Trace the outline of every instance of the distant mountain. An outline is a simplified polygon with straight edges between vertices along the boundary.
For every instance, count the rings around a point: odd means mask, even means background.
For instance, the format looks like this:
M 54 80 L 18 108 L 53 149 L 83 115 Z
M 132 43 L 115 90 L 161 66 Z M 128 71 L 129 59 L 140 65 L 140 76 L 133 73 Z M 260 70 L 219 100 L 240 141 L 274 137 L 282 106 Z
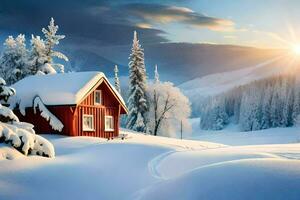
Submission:
M 177 84 L 210 74 L 230 71 L 249 67 L 269 60 L 282 54 L 282 50 L 261 49 L 249 47 L 226 45 L 196 44 L 184 43 L 160 43 L 143 45 L 145 52 L 145 61 L 149 78 L 153 77 L 154 64 L 158 64 L 162 81 L 171 81 Z M 74 50 L 74 48 L 65 48 L 66 52 L 69 56 L 73 66 L 78 67 L 81 71 L 92 70 L 101 70 L 109 74 L 107 75 L 112 77 L 112 66 L 116 63 L 120 65 L 120 75 L 124 76 L 128 76 L 128 57 L 130 53 L 130 46 L 105 46 L 92 49 L 84 49 Z
M 71 68 L 76 71 L 101 71 L 105 73 L 107 77 L 113 77 L 114 73 L 114 66 L 117 65 L 119 66 L 120 74 L 126 74 L 128 70 L 127 71 L 128 67 L 121 64 L 105 58 L 95 53 L 90 51 L 80 50 L 72 50 L 71 52 L 67 50 L 66 49 L 70 62 Z
M 193 115 L 198 116 L 202 106 L 209 97 L 217 95 L 225 92 L 236 87 L 244 85 L 254 81 L 269 77 L 275 75 L 293 72 L 299 73 L 300 69 L 300 62 L 294 59 L 288 55 L 282 55 L 257 65 L 250 67 L 242 69 L 229 72 L 218 73 L 209 75 L 191 80 L 179 85 L 179 87 L 190 100 L 192 104 L 193 108 Z

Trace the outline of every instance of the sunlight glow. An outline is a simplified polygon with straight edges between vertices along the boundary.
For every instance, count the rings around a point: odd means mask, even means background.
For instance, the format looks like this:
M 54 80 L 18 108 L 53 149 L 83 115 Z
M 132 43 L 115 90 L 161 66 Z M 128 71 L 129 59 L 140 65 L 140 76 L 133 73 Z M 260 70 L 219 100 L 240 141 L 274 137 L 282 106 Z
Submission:
M 294 45 L 292 49 L 295 54 L 300 55 L 300 44 L 296 45 Z

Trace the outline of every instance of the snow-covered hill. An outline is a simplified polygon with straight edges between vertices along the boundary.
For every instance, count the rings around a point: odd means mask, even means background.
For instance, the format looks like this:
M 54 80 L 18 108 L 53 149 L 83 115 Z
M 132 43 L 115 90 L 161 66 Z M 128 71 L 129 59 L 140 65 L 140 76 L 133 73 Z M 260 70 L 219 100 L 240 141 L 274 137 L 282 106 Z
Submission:
M 186 96 L 188 96 L 193 105 L 194 113 L 198 111 L 197 107 L 200 106 L 203 101 L 208 97 L 216 95 L 225 92 L 238 86 L 244 85 L 254 81 L 280 74 L 286 73 L 290 73 L 293 71 L 299 71 L 300 67 L 300 62 L 291 55 L 284 55 L 274 58 L 257 65 L 234 71 L 214 74 L 209 75 L 191 80 L 179 85 L 179 88 L 183 91 Z
M 67 137 L 56 135 L 43 135 L 53 143 L 56 149 L 56 158 L 52 159 L 34 156 L 26 157 L 9 151 L 15 151 L 4 146 L 0 146 L 0 154 L 16 154 L 12 157 L 4 156 L 0 161 L 0 199 L 11 200 L 29 199 L 33 200 L 72 199 L 76 200 L 83 199 L 95 200 L 102 199 L 136 200 L 141 199 L 155 199 L 160 200 L 169 199 L 178 200 L 184 199 L 193 200 L 204 199 L 209 200 L 246 199 L 299 199 L 300 193 L 300 144 L 292 144 L 261 145 L 245 146 L 229 146 L 216 143 L 197 141 L 181 140 L 133 133 L 129 133 L 129 138 L 123 141 L 119 140 L 108 141 L 100 138 L 82 137 Z M 289 135 L 294 135 L 295 141 L 300 135 L 292 131 Z M 288 132 L 292 129 L 282 130 Z M 266 143 L 269 137 L 265 137 Z M 260 137 L 263 133 L 255 136 Z M 283 139 L 286 134 L 282 134 Z

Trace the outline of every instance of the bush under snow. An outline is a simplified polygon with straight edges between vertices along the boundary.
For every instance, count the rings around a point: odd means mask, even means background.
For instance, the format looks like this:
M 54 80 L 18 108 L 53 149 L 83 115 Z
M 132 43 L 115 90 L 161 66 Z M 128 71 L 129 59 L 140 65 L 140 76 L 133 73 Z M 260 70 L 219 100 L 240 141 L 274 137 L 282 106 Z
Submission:
M 8 101 L 9 97 L 15 94 L 15 90 L 11 87 L 7 87 L 5 82 L 1 77 L 0 79 L 0 138 L 0 143 L 3 142 L 10 144 L 15 148 L 22 153 L 26 155 L 39 155 L 47 157 L 54 157 L 55 155 L 54 148 L 52 144 L 42 137 L 35 134 L 35 132 L 33 129 L 34 126 L 31 124 L 23 122 L 19 122 L 18 118 L 11 109 L 7 107 L 2 105 L 1 103 L 5 103 Z M 7 90 L 9 92 L 3 92 Z
M 52 158 L 55 157 L 55 153 L 53 145 L 48 141 L 42 137 L 34 133 L 33 126 L 30 124 L 22 122 L 13 122 L 12 124 L 8 124 L 0 122 L 0 141 L 5 143 L 10 144 L 19 151 L 25 155 L 39 155 Z

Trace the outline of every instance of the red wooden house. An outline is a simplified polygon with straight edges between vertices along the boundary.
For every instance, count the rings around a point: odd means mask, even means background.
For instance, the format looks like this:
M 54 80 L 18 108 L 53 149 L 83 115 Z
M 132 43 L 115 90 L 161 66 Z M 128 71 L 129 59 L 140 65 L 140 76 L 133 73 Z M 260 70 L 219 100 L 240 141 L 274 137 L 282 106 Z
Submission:
M 15 83 L 12 87 L 16 89 L 17 93 L 9 102 L 14 109 L 16 114 L 21 121 L 32 123 L 37 133 L 57 133 L 70 136 L 87 136 L 102 137 L 107 138 L 119 136 L 120 114 L 127 114 L 127 108 L 121 96 L 109 82 L 103 73 L 99 72 L 78 72 L 73 73 L 29 76 Z

